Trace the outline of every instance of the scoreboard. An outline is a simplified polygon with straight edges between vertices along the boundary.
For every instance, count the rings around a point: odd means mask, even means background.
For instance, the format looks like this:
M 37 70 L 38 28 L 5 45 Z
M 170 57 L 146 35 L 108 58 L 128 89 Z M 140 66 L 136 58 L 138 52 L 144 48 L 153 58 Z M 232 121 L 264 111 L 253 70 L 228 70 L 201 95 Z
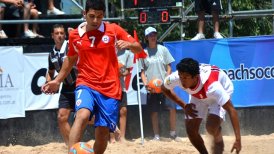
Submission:
M 125 9 L 133 8 L 138 10 L 138 16 L 139 24 L 158 24 L 158 23 L 162 24 L 166 24 L 170 23 L 170 18 L 169 9 L 167 8 L 173 7 L 179 5 L 180 7 L 180 2 L 182 2 L 182 0 L 125 0 L 124 3 Z
M 149 9 L 140 9 L 138 13 L 139 24 L 155 24 L 159 23 L 164 24 L 170 23 L 170 18 L 168 9 L 164 8 L 151 8 Z
M 182 2 L 182 0 L 125 0 L 124 4 L 125 8 L 136 8 L 157 7 L 169 7 L 176 6 L 177 1 L 178 2 Z

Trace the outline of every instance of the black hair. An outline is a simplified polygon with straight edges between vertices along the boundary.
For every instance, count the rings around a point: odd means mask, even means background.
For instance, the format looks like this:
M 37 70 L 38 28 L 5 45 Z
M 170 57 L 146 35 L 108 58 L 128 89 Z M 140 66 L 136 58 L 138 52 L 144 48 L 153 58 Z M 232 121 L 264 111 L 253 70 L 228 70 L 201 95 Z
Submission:
M 179 72 L 183 73 L 187 73 L 191 75 L 193 78 L 196 75 L 200 74 L 199 68 L 199 64 L 198 61 L 195 60 L 191 58 L 186 58 L 182 59 L 176 66 L 176 68 Z
M 102 10 L 104 13 L 106 9 L 105 2 L 102 0 L 87 0 L 86 3 L 85 10 L 87 13 L 90 9 L 95 10 Z
M 65 27 L 61 24 L 54 24 L 52 28 L 52 33 L 53 33 L 55 28 L 63 28 Z

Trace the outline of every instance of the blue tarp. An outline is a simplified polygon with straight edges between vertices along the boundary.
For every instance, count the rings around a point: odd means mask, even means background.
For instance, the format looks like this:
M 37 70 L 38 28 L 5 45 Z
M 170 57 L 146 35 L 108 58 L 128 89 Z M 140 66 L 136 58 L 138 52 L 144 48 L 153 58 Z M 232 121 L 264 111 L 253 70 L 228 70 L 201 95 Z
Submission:
M 175 62 L 171 64 L 174 72 L 176 69 L 176 65 L 182 58 L 189 57 L 196 59 L 201 63 L 206 63 L 218 66 L 226 72 L 234 84 L 234 93 L 232 97 L 232 100 L 235 107 L 267 106 L 274 106 L 274 40 L 274 36 L 260 36 L 258 37 L 243 37 L 239 38 L 217 39 L 211 39 L 195 41 L 164 42 L 164 45 L 168 48 L 175 59 Z M 185 101 L 188 101 L 188 95 L 180 89 L 174 89 Z

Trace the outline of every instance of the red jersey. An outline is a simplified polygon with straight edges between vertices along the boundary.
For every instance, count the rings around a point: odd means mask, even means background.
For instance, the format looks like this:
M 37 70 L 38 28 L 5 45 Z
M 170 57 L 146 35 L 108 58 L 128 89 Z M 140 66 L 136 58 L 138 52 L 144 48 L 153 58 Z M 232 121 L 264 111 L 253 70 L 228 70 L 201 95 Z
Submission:
M 117 60 L 115 44 L 117 40 L 123 40 L 131 42 L 135 42 L 135 39 L 130 35 L 122 28 L 116 24 L 102 23 L 98 29 L 90 31 L 86 31 L 82 29 L 88 23 L 84 22 L 85 23 L 80 24 L 78 28 L 70 32 L 69 39 L 69 49 L 68 56 L 73 56 L 77 54 L 78 56 L 77 66 L 78 70 L 78 75 L 76 85 L 84 85 L 89 87 L 97 91 L 106 96 L 117 99 L 121 99 L 121 93 L 122 91 L 119 78 L 118 65 L 118 60 Z

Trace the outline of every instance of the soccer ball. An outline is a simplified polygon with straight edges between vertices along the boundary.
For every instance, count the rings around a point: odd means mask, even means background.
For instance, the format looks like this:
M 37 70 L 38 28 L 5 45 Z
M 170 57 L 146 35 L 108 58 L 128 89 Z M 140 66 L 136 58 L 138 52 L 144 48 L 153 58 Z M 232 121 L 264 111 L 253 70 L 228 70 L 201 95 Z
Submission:
M 148 85 L 152 90 L 152 92 L 157 93 L 161 93 L 161 86 L 163 82 L 161 81 L 163 80 L 157 79 L 154 79 L 150 80 L 150 81 Z
M 85 142 L 79 142 L 75 144 L 70 148 L 70 150 L 69 154 L 94 154 L 94 152 L 91 145 L 90 145 Z

